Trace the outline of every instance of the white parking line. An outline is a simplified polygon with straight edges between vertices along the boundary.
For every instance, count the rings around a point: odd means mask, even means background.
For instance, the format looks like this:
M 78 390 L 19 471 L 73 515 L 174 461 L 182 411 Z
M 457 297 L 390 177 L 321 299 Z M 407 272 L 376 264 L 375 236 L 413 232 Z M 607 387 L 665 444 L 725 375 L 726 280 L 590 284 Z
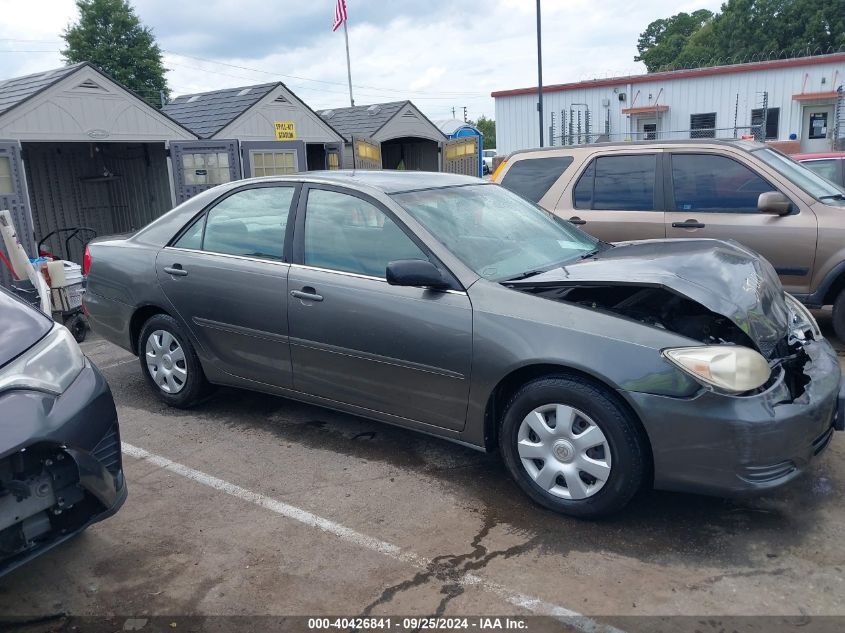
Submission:
M 123 453 L 139 460 L 143 460 L 193 481 L 269 510 L 283 516 L 331 534 L 343 541 L 362 547 L 424 570 L 429 570 L 432 561 L 413 552 L 405 550 L 396 545 L 369 536 L 300 508 L 249 490 L 127 443 L 122 442 Z M 467 573 L 459 581 L 461 585 L 478 587 L 503 599 L 511 604 L 539 615 L 555 616 L 582 633 L 623 633 L 620 629 L 600 623 L 587 616 L 561 606 L 549 603 L 535 597 L 520 593 L 471 573 Z
M 114 362 L 106 365 L 97 365 L 98 369 L 103 370 L 108 369 L 122 365 L 131 363 L 138 362 L 137 358 L 133 356 L 133 357 L 119 361 Z

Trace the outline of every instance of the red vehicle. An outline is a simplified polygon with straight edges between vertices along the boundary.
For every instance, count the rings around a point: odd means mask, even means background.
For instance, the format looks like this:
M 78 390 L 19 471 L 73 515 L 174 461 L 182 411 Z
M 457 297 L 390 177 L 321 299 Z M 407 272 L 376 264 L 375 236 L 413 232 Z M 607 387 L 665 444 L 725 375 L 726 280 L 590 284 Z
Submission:
M 845 184 L 845 152 L 823 152 L 821 153 L 814 153 L 798 154 L 792 155 L 793 160 L 800 162 L 813 171 L 822 176 L 841 186 Z

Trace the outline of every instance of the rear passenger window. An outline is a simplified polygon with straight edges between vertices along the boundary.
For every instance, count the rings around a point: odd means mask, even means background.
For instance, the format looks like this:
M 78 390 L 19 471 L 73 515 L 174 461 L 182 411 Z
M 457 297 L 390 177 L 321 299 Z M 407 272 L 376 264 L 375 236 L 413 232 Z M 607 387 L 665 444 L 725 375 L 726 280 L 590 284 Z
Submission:
M 671 158 L 674 200 L 674 211 L 705 211 L 731 213 L 758 213 L 758 198 L 761 193 L 776 190 L 769 183 L 747 167 L 728 157 L 712 154 L 673 154 Z
M 574 209 L 615 210 L 655 210 L 655 198 L 656 154 L 640 154 L 620 156 L 603 156 L 594 160 L 581 175 L 574 189 L 573 198 Z
M 506 188 L 532 202 L 538 202 L 548 191 L 573 161 L 573 157 L 548 157 L 546 158 L 526 159 L 515 162 L 507 171 L 501 183 Z
M 276 260 L 282 260 L 284 256 L 284 239 L 289 212 L 295 188 L 278 186 L 243 190 L 227 197 L 211 209 L 207 216 L 202 249 L 209 252 Z
M 308 192 L 304 237 L 304 264 L 322 268 L 384 278 L 388 262 L 403 259 L 429 259 L 397 224 L 379 209 L 361 198 L 337 192 L 313 189 Z

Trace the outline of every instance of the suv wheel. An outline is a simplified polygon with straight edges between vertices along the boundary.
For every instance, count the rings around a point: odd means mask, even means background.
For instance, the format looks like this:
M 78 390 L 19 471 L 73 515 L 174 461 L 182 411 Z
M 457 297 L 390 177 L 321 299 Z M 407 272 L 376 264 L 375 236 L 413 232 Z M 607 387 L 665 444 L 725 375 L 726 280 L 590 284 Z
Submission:
M 836 335 L 840 342 L 845 342 L 845 289 L 840 291 L 833 304 L 832 319 L 833 328 Z
M 208 393 L 210 386 L 205 377 L 197 355 L 189 340 L 176 320 L 167 314 L 158 314 L 147 320 L 141 330 L 138 345 L 139 355 L 142 371 L 161 399 L 169 405 L 179 408 L 187 408 L 197 403 Z
M 579 377 L 553 376 L 528 382 L 513 396 L 505 410 L 499 436 L 500 449 L 509 472 L 520 486 L 534 501 L 551 510 L 578 517 L 597 517 L 615 512 L 624 507 L 642 486 L 647 468 L 647 452 L 642 434 L 630 415 L 601 387 Z

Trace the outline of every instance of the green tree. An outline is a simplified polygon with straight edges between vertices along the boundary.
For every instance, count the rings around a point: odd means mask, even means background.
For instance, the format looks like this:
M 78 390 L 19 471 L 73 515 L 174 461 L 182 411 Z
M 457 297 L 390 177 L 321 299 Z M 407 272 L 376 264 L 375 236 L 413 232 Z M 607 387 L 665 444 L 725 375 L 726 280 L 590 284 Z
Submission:
M 162 52 L 155 40 L 152 30 L 142 24 L 128 0 L 75 0 L 80 15 L 78 21 L 68 26 L 62 35 L 67 45 L 62 54 L 67 63 L 90 62 L 137 93 L 152 105 L 160 106 L 160 90 L 169 95 L 162 58 Z
M 701 9 L 690 14 L 682 12 L 666 19 L 659 19 L 650 23 L 644 32 L 640 34 L 637 46 L 638 54 L 633 60 L 644 62 L 649 73 L 668 68 L 673 64 L 684 49 L 691 37 L 713 18 L 713 13 L 707 10 Z
M 483 135 L 483 149 L 492 149 L 496 148 L 496 136 L 495 121 L 492 119 L 488 119 L 485 115 L 481 115 L 476 122 L 470 122 L 470 124 L 475 126 Z
M 649 72 L 671 68 L 732 63 L 777 57 L 815 54 L 835 51 L 845 47 L 845 0 L 729 0 L 721 6 L 721 12 L 704 20 L 697 26 L 684 19 L 673 31 L 671 23 L 684 14 L 652 22 L 640 36 L 637 47 L 640 54 L 634 60 L 644 62 Z M 703 13 L 697 10 L 692 16 Z

